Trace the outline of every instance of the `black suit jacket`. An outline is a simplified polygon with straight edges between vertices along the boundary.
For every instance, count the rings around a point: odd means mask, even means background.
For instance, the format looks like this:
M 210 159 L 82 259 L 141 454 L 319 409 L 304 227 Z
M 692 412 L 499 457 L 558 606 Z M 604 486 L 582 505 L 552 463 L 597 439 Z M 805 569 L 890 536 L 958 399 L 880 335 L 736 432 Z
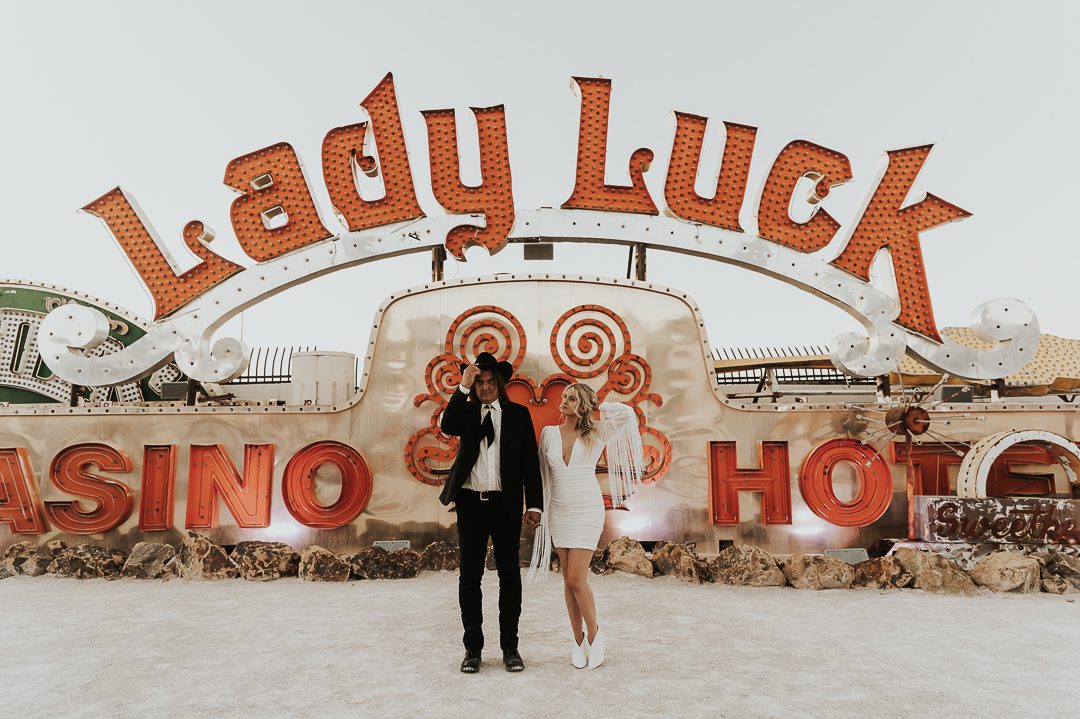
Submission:
M 524 507 L 543 508 L 543 492 L 534 430 L 528 408 L 505 399 L 499 400 L 502 417 L 499 441 L 501 482 L 504 502 L 511 517 L 520 517 Z M 456 388 L 443 414 L 440 425 L 443 433 L 461 438 L 458 453 L 440 495 L 440 500 L 444 506 L 454 501 L 463 484 L 467 481 L 478 458 L 481 444 L 481 404 Z

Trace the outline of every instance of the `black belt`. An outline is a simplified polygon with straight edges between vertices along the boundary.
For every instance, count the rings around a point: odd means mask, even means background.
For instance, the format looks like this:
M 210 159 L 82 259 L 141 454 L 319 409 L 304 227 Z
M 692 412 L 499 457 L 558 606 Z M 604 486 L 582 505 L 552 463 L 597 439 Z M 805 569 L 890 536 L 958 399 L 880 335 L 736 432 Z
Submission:
M 489 491 L 478 491 L 462 487 L 461 492 L 468 492 L 478 496 L 481 501 L 487 501 L 499 498 L 503 495 L 502 491 L 491 490 Z

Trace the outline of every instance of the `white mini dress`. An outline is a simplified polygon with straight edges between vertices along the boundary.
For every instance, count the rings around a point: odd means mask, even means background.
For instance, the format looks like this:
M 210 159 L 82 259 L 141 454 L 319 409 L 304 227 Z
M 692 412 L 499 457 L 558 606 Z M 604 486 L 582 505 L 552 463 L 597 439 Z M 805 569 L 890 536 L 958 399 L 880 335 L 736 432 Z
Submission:
M 599 408 L 604 415 L 590 443 L 577 435 L 567 463 L 563 461 L 564 448 L 559 426 L 543 427 L 539 443 L 540 467 L 544 485 L 544 508 L 541 524 L 534 547 L 534 560 L 530 567 L 534 575 L 538 573 L 552 547 L 596 550 L 604 526 L 605 510 L 602 492 L 596 476 L 596 466 L 602 453 L 607 449 L 613 504 L 620 506 L 640 481 L 642 470 L 642 451 L 636 414 L 631 407 L 618 403 L 602 403 Z
M 547 473 L 550 478 L 548 490 L 551 496 L 547 504 L 548 525 L 554 548 L 579 548 L 592 550 L 596 548 L 603 529 L 605 512 L 602 494 L 596 475 L 596 465 L 605 446 L 595 435 L 591 443 L 586 443 L 585 438 L 578 436 L 571 451 L 569 463 L 563 464 L 564 448 L 559 426 L 548 426 L 543 429 L 540 442 L 542 460 L 547 466 Z

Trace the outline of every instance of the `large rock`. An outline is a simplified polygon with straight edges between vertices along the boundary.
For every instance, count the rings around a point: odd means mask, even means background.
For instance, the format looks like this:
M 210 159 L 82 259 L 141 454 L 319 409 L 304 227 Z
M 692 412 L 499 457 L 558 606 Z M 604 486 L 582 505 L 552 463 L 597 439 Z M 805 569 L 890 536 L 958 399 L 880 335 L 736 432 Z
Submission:
M 383 564 L 383 578 L 392 579 L 415 578 L 422 569 L 422 562 L 421 555 L 410 548 L 401 548 L 387 555 Z
M 348 562 L 331 551 L 317 545 L 313 545 L 306 548 L 300 555 L 298 571 L 299 577 L 306 581 L 333 582 L 344 582 L 349 579 L 351 570 Z
M 914 577 L 893 557 L 880 557 L 860 562 L 854 565 L 855 577 L 855 586 L 883 589 L 908 587 L 912 584 Z
M 122 578 L 143 579 L 165 579 L 175 577 L 178 572 L 175 548 L 169 544 L 146 542 L 139 542 L 133 547 L 121 572 Z
M 606 564 L 614 569 L 647 577 L 652 577 L 654 573 L 653 564 L 648 558 L 644 549 L 639 542 L 624 536 L 609 544 L 605 552 Z
M 349 557 L 348 561 L 351 566 L 352 577 L 358 579 L 380 579 L 385 578 L 385 566 L 390 553 L 384 548 L 378 546 L 362 547 L 358 552 Z
M 670 562 L 668 558 L 671 552 L 671 548 L 678 543 L 670 541 L 662 540 L 653 543 L 652 549 L 647 553 L 654 566 L 654 575 L 666 575 L 670 573 L 671 569 Z
M 937 593 L 953 593 L 967 595 L 975 594 L 977 590 L 976 586 L 968 576 L 951 560 L 938 554 L 907 548 L 901 548 L 893 555 L 914 578 L 914 586 L 925 591 Z
M 67 547 L 65 543 L 55 540 L 42 547 L 30 541 L 23 541 L 10 546 L 5 552 L 0 563 L 0 578 L 17 575 L 32 576 L 39 576 L 51 571 L 56 553 Z
M 55 573 L 56 569 L 56 560 L 60 553 L 68 549 L 68 544 L 62 540 L 50 540 L 42 547 L 38 549 L 39 553 L 48 558 L 49 563 L 46 569 L 46 573 Z
M 712 571 L 715 581 L 727 584 L 758 587 L 771 586 L 783 586 L 787 583 L 784 574 L 776 560 L 762 549 L 747 545 L 734 545 L 721 551 L 712 562 Z
M 290 545 L 278 542 L 254 541 L 239 542 L 229 557 L 232 563 L 236 566 L 239 576 L 252 581 L 266 581 L 297 576 L 300 556 Z
M 616 570 L 608 564 L 606 549 L 598 549 L 594 551 L 593 556 L 590 562 L 590 569 L 592 573 L 600 575 L 607 575 L 612 573 Z M 557 553 L 553 553 L 552 568 L 555 571 L 559 571 L 558 564 L 559 561 Z
M 421 560 L 423 569 L 431 571 L 456 571 L 460 565 L 460 555 L 458 545 L 443 541 L 435 541 L 428 545 L 421 554 Z
M 119 579 L 127 557 L 124 552 L 102 546 L 86 544 L 78 544 L 60 551 L 54 559 L 53 570 L 58 576 L 80 579 L 92 579 L 96 578 Z
M 795 554 L 784 560 L 782 568 L 784 576 L 793 587 L 814 590 L 848 588 L 852 586 L 855 580 L 855 572 L 851 565 L 837 558 L 815 555 Z
M 417 576 L 423 568 L 423 556 L 410 548 L 403 548 L 389 553 L 383 547 L 374 546 L 363 548 L 348 559 L 353 577 L 359 579 L 391 579 L 412 578 Z
M 673 575 L 685 581 L 701 583 L 712 581 L 712 570 L 709 562 L 701 558 L 683 544 L 668 542 L 657 543 L 653 550 L 651 560 L 656 574 L 663 575 Z
M 1072 589 L 1080 590 L 1080 557 L 1058 551 L 1053 551 L 1046 560 L 1046 572 L 1057 577 L 1069 585 Z
M 1040 579 L 1043 591 L 1053 594 L 1061 595 L 1073 590 L 1072 585 L 1060 576 L 1051 573 L 1044 567 L 1042 567 Z
M 974 569 L 969 572 L 969 576 L 977 585 L 985 587 L 997 592 L 1010 592 L 1027 593 L 1039 591 L 1042 585 L 1040 567 L 1039 563 L 1036 559 L 1013 552 L 1000 551 L 992 553 L 982 559 Z
M 180 577 L 187 579 L 198 579 L 215 580 L 238 577 L 237 568 L 229 559 L 224 549 L 194 532 L 188 531 L 183 538 L 177 554 L 176 566 Z

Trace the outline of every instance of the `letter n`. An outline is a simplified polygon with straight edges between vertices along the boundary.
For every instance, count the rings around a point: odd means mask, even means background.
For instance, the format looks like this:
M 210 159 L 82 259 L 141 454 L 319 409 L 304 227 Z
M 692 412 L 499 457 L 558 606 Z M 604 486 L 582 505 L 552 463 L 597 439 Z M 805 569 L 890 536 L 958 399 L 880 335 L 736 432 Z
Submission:
M 219 445 L 191 445 L 186 520 L 186 528 L 208 529 L 217 527 L 219 499 L 224 500 L 238 527 L 245 528 L 269 527 L 272 477 L 273 473 L 273 444 L 245 445 L 244 453 L 243 476 L 238 473 L 223 446 Z
M 732 525 L 740 523 L 738 492 L 762 492 L 762 523 L 767 524 L 791 524 L 792 520 L 788 451 L 786 442 L 761 442 L 759 452 L 759 469 L 739 469 L 737 465 L 736 443 L 728 441 L 709 442 L 710 500 L 710 518 L 713 525 Z

